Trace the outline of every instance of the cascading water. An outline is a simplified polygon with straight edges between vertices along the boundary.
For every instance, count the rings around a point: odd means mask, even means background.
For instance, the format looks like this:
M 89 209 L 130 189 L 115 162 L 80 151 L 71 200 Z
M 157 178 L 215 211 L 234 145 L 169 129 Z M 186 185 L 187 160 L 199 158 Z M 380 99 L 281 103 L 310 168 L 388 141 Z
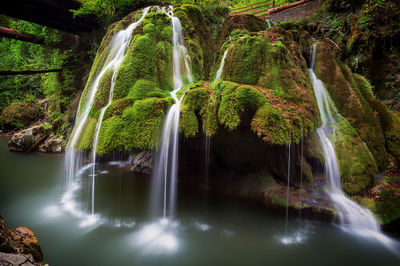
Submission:
M 94 214 L 94 205 L 95 183 L 95 177 L 96 155 L 97 147 L 99 135 L 103 119 L 105 112 L 112 102 L 115 83 L 116 78 L 118 70 L 124 59 L 130 43 L 132 38 L 132 33 L 142 21 L 147 14 L 150 7 L 143 9 L 142 17 L 136 22 L 131 24 L 127 29 L 119 31 L 114 38 L 113 41 L 119 43 L 114 61 L 114 64 L 109 67 L 113 69 L 113 73 L 110 86 L 109 97 L 107 105 L 101 109 L 101 111 L 96 127 L 93 141 L 92 154 L 92 171 L 91 202 L 91 213 Z
M 73 193 L 77 186 L 74 182 L 76 177 L 78 176 L 78 169 L 80 169 L 82 165 L 82 157 L 80 152 L 75 149 L 77 142 L 87 120 L 94 101 L 95 95 L 98 89 L 100 81 L 109 69 L 113 69 L 113 73 L 109 100 L 107 106 L 102 109 L 98 124 L 97 123 L 95 137 L 93 143 L 92 160 L 91 211 L 92 215 L 94 212 L 94 188 L 95 166 L 97 143 L 102 120 L 105 111 L 111 103 L 113 95 L 113 90 L 117 71 L 123 60 L 128 47 L 130 43 L 132 31 L 138 26 L 149 11 L 150 7 L 146 7 L 143 11 L 142 17 L 136 22 L 130 25 L 127 29 L 119 31 L 113 38 L 109 48 L 107 57 L 103 66 L 91 85 L 85 101 L 80 100 L 79 109 L 84 108 L 82 112 L 77 115 L 75 127 L 70 138 L 66 153 L 66 159 L 65 163 L 66 167 L 66 175 L 67 191 L 64 195 L 62 200 L 67 210 L 72 211 L 74 208 L 72 200 Z M 74 210 L 74 213 L 81 213 L 81 212 Z
M 206 135 L 205 138 L 204 145 L 205 143 L 205 186 L 207 189 L 208 185 L 208 171 L 210 159 L 210 151 L 211 141 L 211 137 Z M 214 81 L 222 79 L 221 78 L 221 77 L 225 61 L 227 55 L 229 50 L 229 49 L 230 48 L 226 49 L 221 60 L 220 65 L 217 71 Z
M 341 178 L 336 154 L 332 143 L 328 137 L 330 131 L 330 127 L 335 125 L 335 121 L 334 114 L 338 114 L 336 108 L 321 80 L 317 78 L 313 70 L 315 64 L 316 44 L 312 45 L 312 55 L 311 64 L 309 71 L 322 121 L 322 126 L 316 130 L 321 143 L 325 160 L 325 172 L 329 187 L 327 188 L 327 192 L 335 205 L 339 213 L 338 215 L 341 226 L 346 231 L 366 237 L 375 239 L 392 249 L 392 240 L 381 233 L 380 226 L 370 211 L 354 202 L 344 195 L 341 184 Z
M 217 71 L 216 75 L 215 80 L 220 80 L 221 78 L 222 73 L 226 57 L 228 53 L 229 49 L 228 47 L 224 53 L 221 61 L 220 66 Z
M 172 219 L 174 214 L 176 195 L 176 186 L 178 166 L 178 156 L 179 118 L 181 102 L 182 98 L 178 98 L 177 93 L 184 85 L 183 74 L 187 75 L 187 82 L 192 83 L 193 81 L 189 67 L 188 56 L 184 44 L 180 20 L 173 15 L 171 6 L 166 14 L 171 18 L 171 22 L 173 31 L 172 43 L 173 49 L 173 74 L 174 90 L 170 93 L 175 102 L 170 108 L 166 116 L 163 127 L 160 147 L 156 159 L 153 179 L 152 204 L 152 213 L 156 215 L 162 201 L 162 213 L 164 221 L 168 217 Z M 162 194 L 162 200 L 160 197 Z
M 266 19 L 267 25 L 268 23 L 268 28 L 271 28 L 271 24 L 270 20 Z

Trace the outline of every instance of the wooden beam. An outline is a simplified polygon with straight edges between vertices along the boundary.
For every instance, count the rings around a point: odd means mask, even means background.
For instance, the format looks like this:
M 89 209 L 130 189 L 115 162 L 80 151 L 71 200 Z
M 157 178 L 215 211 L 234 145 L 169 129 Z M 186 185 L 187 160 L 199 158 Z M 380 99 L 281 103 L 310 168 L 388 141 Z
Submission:
M 3 37 L 10 38 L 22 41 L 29 42 L 37 44 L 45 44 L 44 38 L 39 36 L 37 36 L 30 34 L 25 33 L 15 30 L 3 27 L 0 26 L 0 37 Z
M 29 75 L 45 73 L 57 72 L 61 72 L 63 70 L 61 69 L 50 69 L 46 70 L 0 70 L 0 76 L 9 75 Z

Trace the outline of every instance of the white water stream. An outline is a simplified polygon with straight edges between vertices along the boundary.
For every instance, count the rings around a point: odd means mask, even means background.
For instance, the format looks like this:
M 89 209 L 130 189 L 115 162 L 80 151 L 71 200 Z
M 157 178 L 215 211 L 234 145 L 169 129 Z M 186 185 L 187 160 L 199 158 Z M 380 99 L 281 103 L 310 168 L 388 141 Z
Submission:
M 222 73 L 226 57 L 228 53 L 229 49 L 228 47 L 224 53 L 221 61 L 220 66 L 217 71 L 216 75 L 215 80 L 220 80 L 221 78 Z
M 143 13 L 140 19 L 134 23 L 131 24 L 127 29 L 119 31 L 115 36 L 113 40 L 113 45 L 117 46 L 117 50 L 113 63 L 114 64 L 109 67 L 113 69 L 113 73 L 110 86 L 109 97 L 107 105 L 101 109 L 101 111 L 96 127 L 93 141 L 92 156 L 92 171 L 91 202 L 91 213 L 94 214 L 94 205 L 95 183 L 95 178 L 96 154 L 98 142 L 99 135 L 103 119 L 105 112 L 112 102 L 115 83 L 116 78 L 118 70 L 124 59 L 127 51 L 131 42 L 132 37 L 132 33 L 140 24 L 144 18 L 148 14 L 149 6 L 143 10 Z
M 336 121 L 334 116 L 337 112 L 336 108 L 331 98 L 322 81 L 317 78 L 313 70 L 315 64 L 316 44 L 312 45 L 312 56 L 311 65 L 309 71 L 322 121 L 322 126 L 316 130 L 322 146 L 325 162 L 325 172 L 328 186 L 327 191 L 335 206 L 338 211 L 338 215 L 341 228 L 348 232 L 357 234 L 363 237 L 370 238 L 377 240 L 388 247 L 392 249 L 392 240 L 386 236 L 381 232 L 379 223 L 376 220 L 371 212 L 366 208 L 359 205 L 347 197 L 344 193 L 342 188 L 341 179 L 338 162 L 334 147 L 328 136 L 331 131 L 331 127 L 335 125 Z
M 162 202 L 162 213 L 164 221 L 168 216 L 171 220 L 174 215 L 176 196 L 176 186 L 178 170 L 179 126 L 179 117 L 182 97 L 178 98 L 177 93 L 184 85 L 183 77 L 186 73 L 187 82 L 193 83 L 188 60 L 188 55 L 184 44 L 180 20 L 172 12 L 171 6 L 166 13 L 171 19 L 173 34 L 172 42 L 173 52 L 173 74 L 174 90 L 170 93 L 175 102 L 170 108 L 166 116 L 163 126 L 161 138 L 161 143 L 157 154 L 155 168 L 153 174 L 152 207 L 153 215 L 158 211 L 160 202 Z M 160 197 L 162 194 L 162 200 Z

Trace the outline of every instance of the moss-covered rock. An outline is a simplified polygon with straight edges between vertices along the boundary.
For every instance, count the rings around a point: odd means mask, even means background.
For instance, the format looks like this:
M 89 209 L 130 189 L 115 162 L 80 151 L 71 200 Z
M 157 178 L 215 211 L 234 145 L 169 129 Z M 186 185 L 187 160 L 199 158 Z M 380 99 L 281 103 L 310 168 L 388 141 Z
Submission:
M 339 111 L 350 123 L 357 131 L 361 138 L 367 145 L 374 156 L 380 169 L 385 169 L 388 162 L 385 146 L 385 139 L 382 128 L 377 117 L 360 91 L 358 87 L 357 83 L 354 79 L 352 74 L 348 67 L 340 62 L 336 55 L 335 51 L 336 47 L 327 42 L 319 42 L 317 48 L 315 68 L 316 75 L 323 81 L 331 95 Z
M 213 46 L 212 37 L 208 27 L 204 19 L 203 15 L 198 7 L 194 5 L 185 4 L 174 9 L 174 15 L 180 19 L 183 29 L 186 45 L 185 45 L 188 50 L 191 62 L 191 69 L 195 80 L 207 79 L 208 78 L 213 60 Z
M 233 30 L 238 29 L 244 29 L 248 31 L 249 32 L 257 32 L 265 30 L 267 27 L 266 21 L 255 16 L 247 14 L 244 14 L 242 15 L 231 16 L 226 19 L 223 26 L 222 25 L 221 33 L 221 37 L 220 39 L 222 42 L 226 40 Z
M 381 126 L 385 137 L 385 143 L 386 151 L 395 156 L 397 162 L 400 162 L 400 120 L 399 116 L 395 113 L 387 109 L 383 103 L 376 99 L 372 91 L 372 87 L 368 81 L 362 76 L 354 73 L 354 78 L 357 83 L 359 89 L 362 94 L 368 103 L 370 107 L 378 117 Z
M 133 106 L 128 108 L 123 111 L 122 115 L 115 115 L 110 117 L 103 121 L 99 136 L 99 141 L 97 151 L 97 153 L 101 155 L 114 151 L 128 151 L 136 149 L 140 150 L 151 149 L 157 144 L 164 115 L 172 103 L 168 98 L 147 98 L 142 100 L 138 100 L 134 102 Z
M 355 129 L 351 126 L 347 120 L 342 117 L 338 117 L 334 132 L 330 137 L 334 145 L 336 153 L 339 163 L 343 186 L 343 189 L 350 194 L 358 194 L 363 192 L 373 184 L 378 173 L 378 168 L 374 158 L 367 146 L 363 142 Z

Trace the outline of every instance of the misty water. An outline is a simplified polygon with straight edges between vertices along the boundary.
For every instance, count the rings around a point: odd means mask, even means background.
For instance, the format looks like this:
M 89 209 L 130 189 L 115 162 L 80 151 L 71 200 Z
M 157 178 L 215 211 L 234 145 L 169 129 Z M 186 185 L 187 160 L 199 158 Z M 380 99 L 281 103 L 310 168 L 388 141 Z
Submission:
M 400 258 L 380 244 L 347 233 L 335 225 L 302 220 L 302 241 L 291 244 L 283 244 L 282 239 L 285 234 L 285 216 L 272 214 L 261 205 L 212 194 L 207 195 L 202 191 L 184 185 L 179 185 L 175 220 L 169 227 L 158 226 L 158 221 L 151 221 L 149 212 L 150 176 L 134 174 L 117 162 L 99 164 L 96 168 L 98 172 L 96 179 L 95 211 L 101 218 L 97 224 L 85 226 L 82 220 L 62 210 L 61 199 L 65 191 L 64 164 L 64 155 L 50 155 L 35 153 L 11 153 L 7 151 L 7 138 L 0 138 L 1 179 L 0 212 L 7 222 L 9 227 L 26 226 L 33 230 L 39 239 L 44 255 L 45 261 L 53 265 L 225 265 L 399 265 Z M 84 211 L 90 212 L 90 167 L 82 176 L 82 184 L 76 194 L 76 204 Z M 298 234 L 298 221 L 289 218 L 288 234 Z

